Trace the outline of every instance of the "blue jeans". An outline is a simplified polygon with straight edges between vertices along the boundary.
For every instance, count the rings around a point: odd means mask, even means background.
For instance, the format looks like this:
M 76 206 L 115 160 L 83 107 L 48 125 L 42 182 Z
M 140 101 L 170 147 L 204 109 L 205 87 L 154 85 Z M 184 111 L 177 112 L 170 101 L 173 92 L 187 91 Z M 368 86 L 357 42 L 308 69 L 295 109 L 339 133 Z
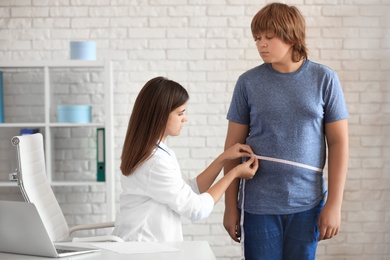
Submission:
M 323 201 L 311 209 L 306 211 L 292 214 L 282 215 L 263 215 L 244 213 L 244 240 L 245 260 L 304 260 L 315 259 L 316 252 L 319 234 L 318 221 L 319 215 L 323 207 L 324 203 Z

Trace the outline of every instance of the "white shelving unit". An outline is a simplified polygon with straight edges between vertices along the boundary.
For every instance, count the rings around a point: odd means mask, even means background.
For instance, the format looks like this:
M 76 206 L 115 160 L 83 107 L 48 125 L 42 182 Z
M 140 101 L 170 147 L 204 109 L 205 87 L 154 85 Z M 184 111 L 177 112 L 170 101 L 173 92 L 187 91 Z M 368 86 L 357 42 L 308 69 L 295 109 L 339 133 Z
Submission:
M 8 71 L 17 72 L 20 70 L 36 70 L 40 71 L 38 76 L 43 75 L 43 110 L 43 115 L 37 120 L 33 119 L 26 122 L 7 122 L 7 118 L 5 115 L 5 123 L 0 123 L 0 135 L 9 129 L 28 128 L 38 128 L 43 130 L 45 146 L 46 166 L 47 175 L 49 180 L 53 186 L 83 186 L 87 185 L 105 186 L 107 210 L 107 221 L 115 220 L 115 183 L 114 168 L 113 129 L 113 99 L 112 76 L 112 66 L 110 61 L 90 61 L 71 60 L 67 61 L 0 61 L 0 70 L 3 71 L 3 79 Z M 99 182 L 92 180 L 58 180 L 55 178 L 56 174 L 53 164 L 53 158 L 56 152 L 53 148 L 53 140 L 55 131 L 64 131 L 64 129 L 71 129 L 68 131 L 76 131 L 79 129 L 89 129 L 92 131 L 97 128 L 105 128 L 105 182 Z M 82 69 L 87 74 L 89 70 L 99 70 L 102 75 L 102 80 L 103 88 L 100 109 L 104 112 L 104 116 L 100 118 L 99 122 L 83 123 L 84 124 L 72 123 L 58 123 L 54 118 L 56 108 L 53 102 L 53 83 L 51 79 L 53 71 L 59 70 L 55 73 L 60 74 L 62 69 L 67 70 L 73 70 Z M 2 180 L 0 182 L 0 187 L 11 187 L 16 185 L 15 183 Z M 7 88 L 4 82 L 2 88 Z M 91 104 L 93 109 L 95 104 Z M 35 76 L 34 71 L 31 75 Z M 94 93 L 88 93 L 93 96 Z M 11 143 L 11 137 L 8 142 Z M 70 160 L 69 164 L 73 163 Z

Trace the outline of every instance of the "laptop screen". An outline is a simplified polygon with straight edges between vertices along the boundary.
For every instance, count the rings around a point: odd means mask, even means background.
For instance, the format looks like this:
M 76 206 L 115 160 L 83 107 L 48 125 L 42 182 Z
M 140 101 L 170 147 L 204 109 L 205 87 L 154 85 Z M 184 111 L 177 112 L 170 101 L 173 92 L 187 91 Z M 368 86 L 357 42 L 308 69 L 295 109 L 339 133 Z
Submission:
M 37 210 L 34 204 L 30 203 L 14 201 L 0 201 L 0 252 L 53 257 L 62 257 L 58 253 L 45 228 Z M 93 248 L 76 248 L 71 249 L 67 246 L 67 251 L 65 255 L 85 253 L 96 251 L 99 249 Z

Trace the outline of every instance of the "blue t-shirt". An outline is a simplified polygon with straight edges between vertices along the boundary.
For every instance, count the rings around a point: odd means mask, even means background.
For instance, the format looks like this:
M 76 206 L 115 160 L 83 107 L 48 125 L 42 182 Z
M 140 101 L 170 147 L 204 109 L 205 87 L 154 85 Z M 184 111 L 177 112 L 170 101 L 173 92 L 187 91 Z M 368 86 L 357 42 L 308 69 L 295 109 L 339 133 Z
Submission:
M 341 85 L 336 73 L 326 66 L 305 60 L 299 70 L 291 73 L 282 73 L 275 71 L 269 63 L 262 64 L 242 74 L 238 79 L 227 116 L 229 121 L 249 126 L 249 134 L 245 141 L 253 150 L 258 155 L 286 160 L 304 164 L 322 169 L 324 168 L 326 157 L 325 124 L 348 118 L 348 113 Z M 258 172 L 253 179 L 245 181 L 245 211 L 255 214 L 289 214 L 304 211 L 312 208 L 322 200 L 326 191 L 326 185 L 322 173 L 300 167 L 274 162 L 260 160 Z M 241 207 L 242 189 L 240 193 L 239 207 Z

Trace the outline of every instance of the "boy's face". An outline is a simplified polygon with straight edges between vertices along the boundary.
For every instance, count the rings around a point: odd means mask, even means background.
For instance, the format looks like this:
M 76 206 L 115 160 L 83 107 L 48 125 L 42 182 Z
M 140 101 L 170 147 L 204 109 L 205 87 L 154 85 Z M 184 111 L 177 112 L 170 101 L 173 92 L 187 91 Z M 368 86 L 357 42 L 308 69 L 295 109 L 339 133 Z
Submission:
M 256 46 L 261 57 L 265 63 L 271 63 L 277 65 L 287 65 L 293 62 L 292 59 L 292 44 L 288 44 L 284 42 L 272 32 L 266 33 L 261 33 L 254 35 L 255 37 Z

